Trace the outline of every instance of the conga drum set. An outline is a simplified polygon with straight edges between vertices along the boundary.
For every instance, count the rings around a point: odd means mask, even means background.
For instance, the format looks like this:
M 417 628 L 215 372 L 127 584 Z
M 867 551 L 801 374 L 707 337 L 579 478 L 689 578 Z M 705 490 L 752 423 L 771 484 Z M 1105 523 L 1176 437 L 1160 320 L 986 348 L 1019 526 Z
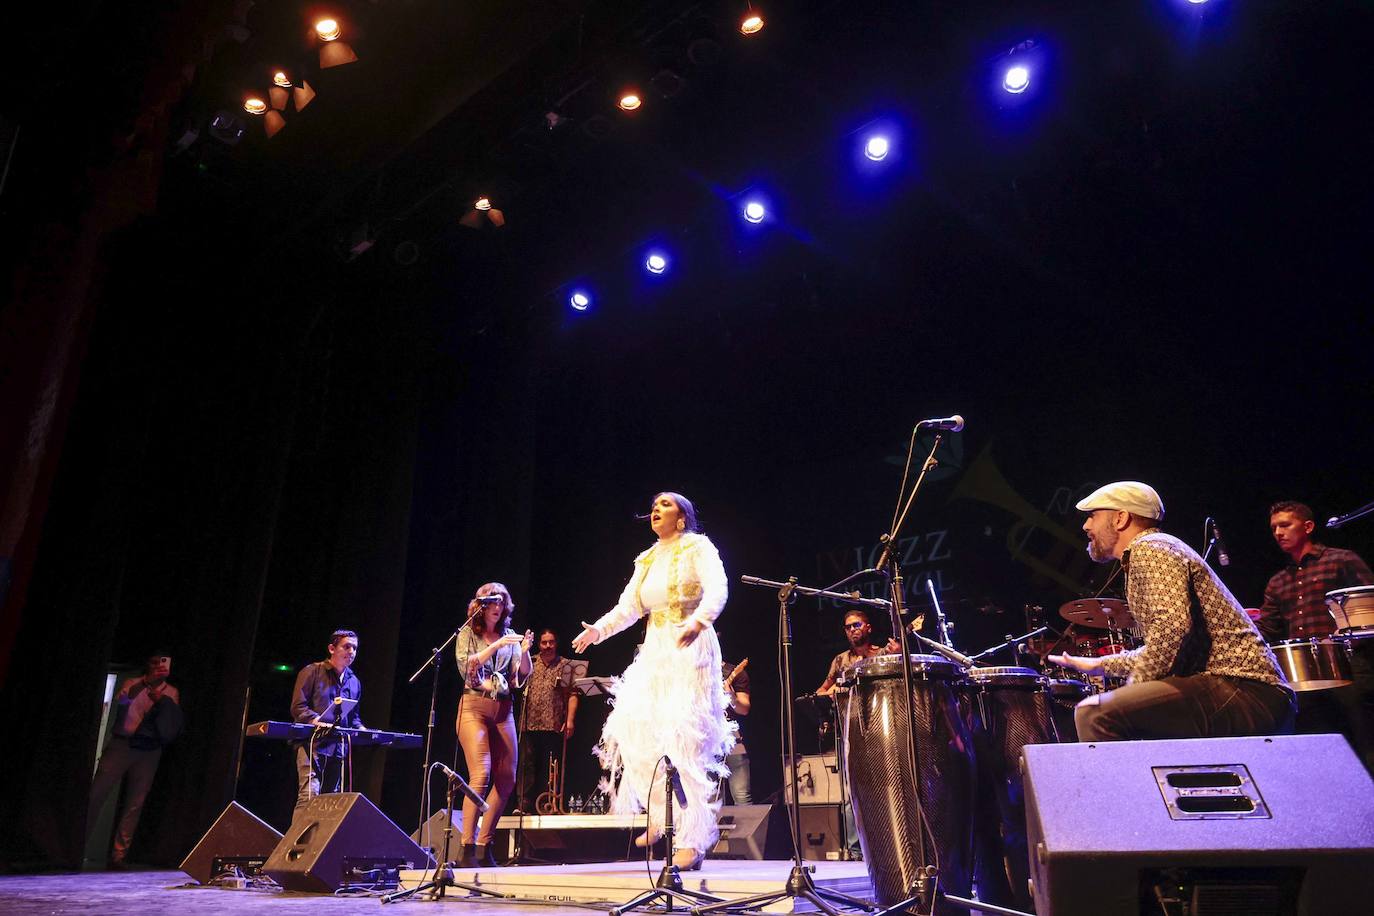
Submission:
M 879 903 L 887 907 L 906 897 L 919 864 L 914 852 L 918 819 L 910 799 L 918 799 L 928 821 L 928 837 L 938 855 L 941 884 L 952 893 L 966 895 L 976 882 L 980 901 L 1030 910 L 1024 791 L 1019 759 L 1025 745 L 1074 741 L 1073 706 L 1104 685 L 1050 674 L 1032 667 L 968 665 L 942 655 L 913 654 L 911 703 L 917 753 L 915 773 L 906 763 L 910 728 L 902 701 L 901 657 L 888 655 L 865 659 L 847 669 L 842 680 L 849 692 L 838 695 L 842 750 L 863 853 Z M 1044 655 L 1060 644 L 1071 644 L 1076 654 L 1105 655 L 1134 647 L 1133 620 L 1121 599 L 1099 598 L 1068 602 L 1059 612 L 1071 625 L 1065 639 L 1029 643 L 1032 652 Z M 930 648 L 974 661 L 921 637 Z

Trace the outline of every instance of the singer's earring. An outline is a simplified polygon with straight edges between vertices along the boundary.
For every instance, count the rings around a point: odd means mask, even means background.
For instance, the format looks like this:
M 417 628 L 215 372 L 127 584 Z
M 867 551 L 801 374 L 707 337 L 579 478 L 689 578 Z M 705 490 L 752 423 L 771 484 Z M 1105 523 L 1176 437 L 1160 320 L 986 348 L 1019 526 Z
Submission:
M 676 526 L 677 530 L 681 531 L 685 530 L 685 524 L 683 520 L 679 519 Z

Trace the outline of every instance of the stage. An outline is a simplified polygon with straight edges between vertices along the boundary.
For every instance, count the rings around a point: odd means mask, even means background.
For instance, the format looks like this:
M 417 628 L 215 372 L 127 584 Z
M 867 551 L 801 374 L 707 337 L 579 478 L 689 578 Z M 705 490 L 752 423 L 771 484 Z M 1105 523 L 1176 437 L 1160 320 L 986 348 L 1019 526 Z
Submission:
M 0 913 L 33 915 L 42 914 L 91 913 L 138 916 L 165 908 L 182 913 L 345 913 L 382 905 L 377 895 L 334 896 L 267 889 L 230 889 L 199 885 L 179 870 L 67 873 L 0 877 Z M 654 862 L 651 878 L 642 861 L 585 865 L 456 870 L 456 879 L 520 896 L 510 899 L 465 896 L 467 891 L 451 889 L 444 902 L 456 908 L 476 908 L 483 912 L 552 916 L 585 912 L 622 903 L 652 886 L 661 863 Z M 736 898 L 783 886 L 791 867 L 788 861 L 707 860 L 700 871 L 683 873 L 684 887 Z M 869 879 L 862 863 L 818 862 L 813 876 L 816 885 L 863 897 L 869 893 Z M 388 913 L 434 905 L 426 897 L 388 904 Z M 769 908 L 767 912 L 811 912 L 806 904 L 793 910 L 785 900 Z M 417 878 L 418 872 L 403 872 L 403 882 Z

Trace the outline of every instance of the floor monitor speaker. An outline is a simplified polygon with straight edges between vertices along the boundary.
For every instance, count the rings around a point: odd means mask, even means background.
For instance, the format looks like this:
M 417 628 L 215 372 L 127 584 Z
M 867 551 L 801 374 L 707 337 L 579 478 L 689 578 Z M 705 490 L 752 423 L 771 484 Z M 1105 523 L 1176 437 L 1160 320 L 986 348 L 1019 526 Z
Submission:
M 1318 916 L 1322 914 L 1367 912 L 1374 895 L 1374 782 L 1343 738 L 1335 735 L 1295 736 L 1027 745 L 1023 753 L 1031 889 L 1039 916 L 1164 913 Z
M 428 855 L 402 830 L 360 793 L 330 793 L 316 796 L 296 812 L 291 825 L 271 854 L 263 871 L 287 890 L 329 893 L 344 885 L 368 883 L 364 876 L 393 871 L 398 868 L 422 868 L 429 864 Z
M 250 871 L 254 866 L 260 869 L 283 835 L 236 802 L 231 802 L 218 817 L 181 863 L 180 869 L 201 884 L 206 884 L 226 865 L 235 865 Z

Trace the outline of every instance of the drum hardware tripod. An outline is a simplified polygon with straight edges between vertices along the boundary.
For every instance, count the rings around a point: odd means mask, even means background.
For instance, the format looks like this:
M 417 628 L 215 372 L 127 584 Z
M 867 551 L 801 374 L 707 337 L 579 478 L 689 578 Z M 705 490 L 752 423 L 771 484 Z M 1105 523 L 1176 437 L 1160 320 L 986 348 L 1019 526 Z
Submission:
M 664 863 L 653 889 L 642 893 L 631 900 L 608 911 L 611 916 L 619 916 L 628 911 L 663 898 L 665 911 L 672 912 L 675 899 L 681 897 L 699 903 L 721 903 L 723 898 L 702 892 L 684 888 L 679 868 L 673 860 L 675 851 L 675 832 L 673 814 L 673 800 L 676 795 L 679 806 L 686 807 L 687 801 L 677 769 L 669 757 L 664 756 L 665 772 L 665 804 L 664 835 L 666 846 Z M 646 833 L 646 855 L 652 844 L 647 842 Z
M 461 888 L 469 892 L 468 896 L 487 896 L 506 899 L 515 895 L 498 892 L 475 884 L 455 881 L 453 869 L 449 859 L 453 829 L 452 819 L 448 818 L 445 826 L 442 855 L 436 858 L 434 878 L 406 890 L 382 896 L 380 900 L 384 904 L 408 898 L 427 891 L 431 900 L 442 900 L 445 896 L 446 889 L 450 887 Z M 455 773 L 449 770 L 446 797 L 447 810 L 453 811 L 455 785 L 461 784 L 466 794 L 472 795 L 472 789 Z M 488 806 L 483 802 L 478 805 L 479 815 L 487 813 Z M 436 765 L 447 770 L 441 763 Z
M 692 916 L 743 910 L 755 912 L 783 898 L 804 899 L 827 916 L 838 916 L 839 912 L 830 902 L 867 911 L 877 909 L 872 903 L 831 889 L 818 887 L 811 876 L 815 867 L 803 865 L 799 805 L 797 756 L 795 750 L 795 727 L 792 698 L 794 694 L 791 664 L 791 623 L 789 609 L 798 594 L 832 598 L 849 604 L 874 607 L 886 605 L 882 600 L 857 598 L 849 594 L 800 586 L 794 576 L 784 583 L 746 575 L 740 578 L 744 584 L 777 589 L 779 605 L 779 636 L 783 702 L 781 706 L 785 757 L 790 768 L 791 783 L 794 790 L 786 803 L 792 852 L 792 867 L 783 889 L 691 908 Z

